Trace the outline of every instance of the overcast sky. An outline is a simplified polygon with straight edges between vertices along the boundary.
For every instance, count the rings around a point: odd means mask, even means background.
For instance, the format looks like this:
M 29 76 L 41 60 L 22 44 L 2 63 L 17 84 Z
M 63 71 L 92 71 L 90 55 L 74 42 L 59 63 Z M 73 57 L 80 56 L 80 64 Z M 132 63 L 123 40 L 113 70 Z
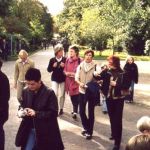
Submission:
M 38 0 L 41 2 L 46 6 L 47 6 L 47 7 L 49 11 L 52 15 L 57 15 L 63 8 L 63 0 Z

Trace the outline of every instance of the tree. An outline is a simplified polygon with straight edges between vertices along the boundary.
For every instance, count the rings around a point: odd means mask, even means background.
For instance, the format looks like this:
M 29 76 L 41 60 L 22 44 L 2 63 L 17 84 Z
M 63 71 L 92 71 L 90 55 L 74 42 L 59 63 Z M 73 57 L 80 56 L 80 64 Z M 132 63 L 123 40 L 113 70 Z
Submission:
M 145 50 L 144 51 L 146 55 L 150 56 L 150 40 L 147 40 L 145 44 Z
M 13 0 L 1 0 L 0 3 L 0 16 L 3 17 L 7 16 L 10 12 L 10 5 L 12 4 Z
M 150 38 L 150 25 L 149 27 L 150 21 L 150 10 L 148 7 L 145 11 L 145 7 L 143 10 L 143 6 L 138 3 L 137 3 L 130 13 L 129 20 L 131 21 L 128 23 L 127 32 L 127 37 L 125 41 L 127 50 L 128 50 L 130 54 L 143 55 L 144 53 L 144 49 L 146 40 Z

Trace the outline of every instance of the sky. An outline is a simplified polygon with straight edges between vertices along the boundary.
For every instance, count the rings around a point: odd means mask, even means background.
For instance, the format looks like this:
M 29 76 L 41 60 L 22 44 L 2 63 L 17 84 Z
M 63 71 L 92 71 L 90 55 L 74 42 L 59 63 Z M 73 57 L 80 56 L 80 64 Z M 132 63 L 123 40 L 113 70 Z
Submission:
M 41 2 L 46 6 L 47 6 L 47 7 L 49 11 L 52 15 L 56 15 L 60 13 L 63 8 L 63 0 L 38 0 Z

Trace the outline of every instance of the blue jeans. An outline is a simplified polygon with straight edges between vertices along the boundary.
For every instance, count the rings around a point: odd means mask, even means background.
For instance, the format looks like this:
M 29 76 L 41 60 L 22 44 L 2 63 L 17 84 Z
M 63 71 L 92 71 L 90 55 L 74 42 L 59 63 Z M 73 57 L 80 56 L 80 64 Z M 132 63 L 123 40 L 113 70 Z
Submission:
M 106 97 L 105 96 L 101 94 L 101 98 L 100 96 L 102 105 L 102 110 L 103 112 L 107 112 Z
M 131 92 L 129 96 L 128 94 L 125 98 L 125 100 L 127 100 L 131 102 L 133 102 L 134 92 L 134 84 L 135 84 L 133 80 L 131 83 L 130 90 Z
M 35 129 L 31 129 L 29 133 L 28 139 L 27 142 L 25 149 L 26 150 L 32 150 L 34 148 L 35 144 L 35 139 L 36 141 L 35 136 Z

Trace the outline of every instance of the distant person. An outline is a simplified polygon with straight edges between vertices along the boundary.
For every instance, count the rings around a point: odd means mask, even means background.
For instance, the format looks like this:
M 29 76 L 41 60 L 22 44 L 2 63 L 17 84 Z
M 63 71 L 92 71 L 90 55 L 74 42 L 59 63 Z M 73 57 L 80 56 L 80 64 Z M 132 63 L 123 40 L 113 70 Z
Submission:
M 127 57 L 126 63 L 124 67 L 124 71 L 126 71 L 128 73 L 131 80 L 130 93 L 131 91 L 130 95 L 126 96 L 125 101 L 128 103 L 133 103 L 134 99 L 134 84 L 136 83 L 137 85 L 138 81 L 138 76 L 139 76 L 138 72 L 138 68 L 134 61 L 134 58 L 132 56 L 128 56 L 130 57 Z
M 9 106 L 8 102 L 10 97 L 10 90 L 9 81 L 7 77 L 1 70 L 2 65 L 3 63 L 1 59 L 0 60 L 0 150 L 4 150 L 5 140 L 5 133 L 3 128 L 4 124 L 8 119 L 8 114 L 9 116 L 8 112 Z
M 64 150 L 63 142 L 62 141 L 60 132 L 57 119 L 58 113 L 58 107 L 57 98 L 53 90 L 46 87 L 44 83 L 41 80 L 41 75 L 40 70 L 39 70 L 35 68 L 30 68 L 27 72 L 25 76 L 25 79 L 27 83 L 27 88 L 23 90 L 22 97 L 23 101 L 21 105 L 22 109 L 19 110 L 22 111 L 18 113 L 19 117 L 23 117 L 19 128 L 17 133 L 16 140 L 15 142 L 16 146 L 20 147 L 20 145 L 23 150 L 54 150 Z
M 148 116 L 142 116 L 137 122 L 137 129 L 142 133 L 149 133 L 150 135 L 150 117 Z
M 3 43 L 3 39 L 4 38 L 0 37 L 0 57 L 2 60 L 2 55 Z
M 64 38 L 62 42 L 64 48 L 65 56 L 67 54 L 69 47 L 69 42 L 67 38 Z
M 24 83 L 26 83 L 25 80 L 25 75 L 28 69 L 33 68 L 34 66 L 34 62 L 30 59 L 28 57 L 28 53 L 24 50 L 20 50 L 19 54 L 18 55 L 19 59 L 15 62 L 14 80 L 14 88 L 18 89 L 17 90 L 17 98 L 20 103 L 22 102 L 21 95 L 22 95 L 22 91 L 26 84 Z
M 4 38 L 2 42 L 2 48 L 1 46 L 2 52 L 2 56 L 3 60 L 7 61 L 8 59 L 8 43 L 5 38 Z
M 128 142 L 126 146 L 125 150 L 150 150 L 150 134 L 138 134 L 140 135 L 136 135 L 131 138 Z
M 63 44 L 57 44 L 54 48 L 55 57 L 51 58 L 48 65 L 47 70 L 47 71 L 51 73 L 52 72 L 51 78 L 52 88 L 54 91 L 59 101 L 59 106 L 60 112 L 59 110 L 59 115 L 62 115 L 63 113 L 64 104 L 65 100 L 65 79 L 64 68 L 66 59 L 67 58 L 63 57 L 64 49 L 62 45 Z
M 79 56 L 79 50 L 78 46 L 74 45 L 73 45 L 69 47 L 68 55 L 68 59 L 67 57 L 65 64 L 64 72 L 66 76 L 65 85 L 65 90 L 67 94 L 69 94 L 73 107 L 72 116 L 73 119 L 77 119 L 77 116 L 79 104 L 79 86 L 77 82 L 75 80 L 75 76 L 76 70 L 81 61 L 81 58 Z

